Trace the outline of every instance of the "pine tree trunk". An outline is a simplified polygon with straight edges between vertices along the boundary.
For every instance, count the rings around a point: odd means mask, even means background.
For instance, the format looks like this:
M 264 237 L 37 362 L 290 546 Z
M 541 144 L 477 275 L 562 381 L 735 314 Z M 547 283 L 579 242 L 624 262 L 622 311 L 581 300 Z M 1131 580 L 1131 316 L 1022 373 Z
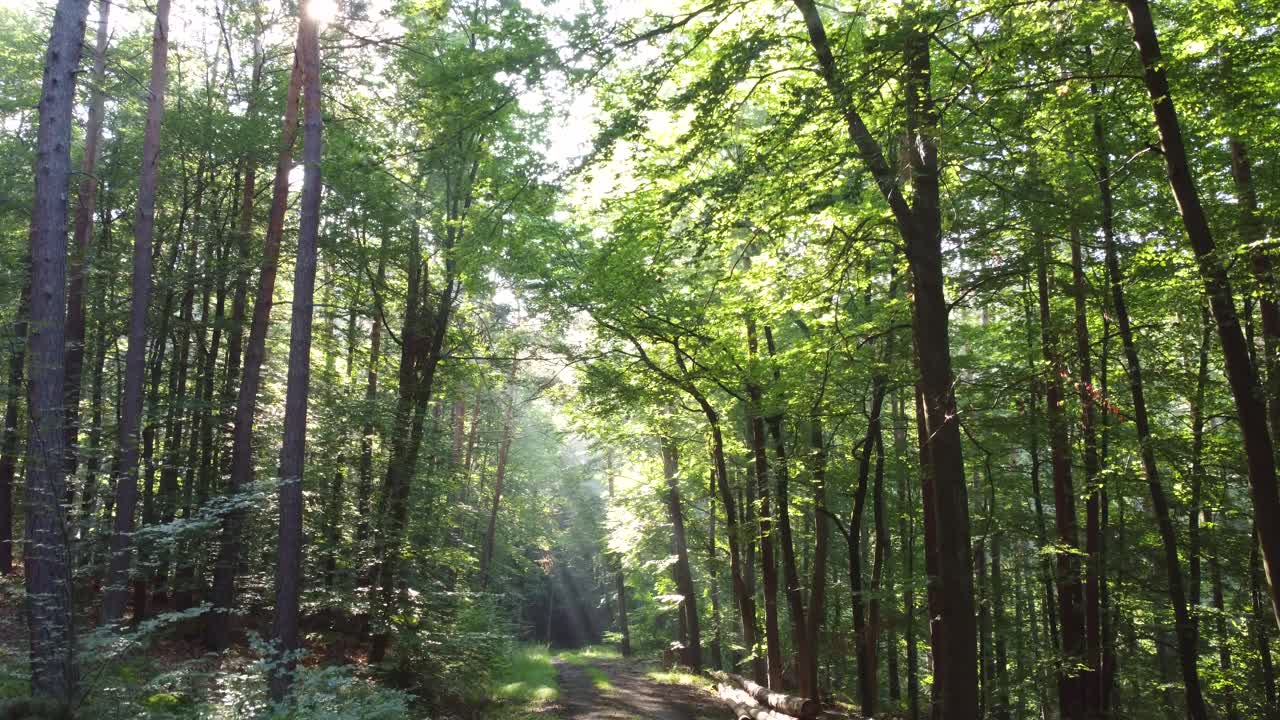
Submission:
M 97 0 L 98 16 L 90 97 L 79 183 L 68 280 L 65 371 L 65 423 L 67 458 L 67 472 L 66 503 L 71 506 L 74 485 L 69 480 L 75 477 L 78 458 L 79 409 L 85 346 L 86 317 L 85 304 L 87 267 L 93 235 L 93 220 L 98 186 L 96 167 L 100 152 L 105 101 L 106 57 L 109 38 L 108 23 L 110 0 Z
M 267 232 L 265 237 L 259 287 L 255 299 L 248 342 L 244 349 L 242 373 L 237 395 L 227 495 L 234 500 L 253 479 L 252 439 L 254 418 L 272 306 L 283 226 L 289 191 L 289 174 L 292 167 L 293 147 L 297 132 L 303 72 L 296 52 L 286 98 Z M 234 607 L 235 577 L 239 563 L 241 532 L 245 509 L 233 508 L 224 517 L 217 558 L 215 562 L 212 601 L 213 609 L 206 624 L 206 643 L 210 650 L 221 651 L 230 646 L 230 615 Z
M 3 427 L 0 439 L 0 573 L 10 575 L 14 573 L 13 554 L 13 489 L 18 457 L 21 447 L 21 436 L 18 425 L 27 348 L 28 318 L 30 311 L 31 289 L 29 275 L 28 282 L 24 285 L 15 317 L 7 380 L 7 394 Z
M 44 66 L 36 146 L 34 201 L 30 239 L 31 272 L 29 321 L 31 370 L 28 388 L 28 446 L 25 491 L 26 513 L 24 565 L 30 649 L 32 695 L 65 704 L 77 700 L 78 678 L 72 608 L 71 561 L 64 514 L 59 506 L 64 492 L 64 431 L 62 427 L 64 392 L 67 185 L 70 178 L 70 147 L 76 80 L 87 15 L 87 0 L 59 0 L 56 7 Z
M 272 668 L 270 686 L 272 698 L 279 703 L 289 694 L 300 647 L 299 627 L 303 548 L 303 490 L 314 298 L 322 188 L 321 168 L 323 132 L 319 22 L 309 11 L 311 0 L 300 6 L 297 54 L 303 77 L 303 160 L 304 174 L 299 207 L 299 226 L 295 267 L 284 423 L 279 473 L 279 524 L 274 633 L 277 642 L 275 663 Z
M 152 46 L 151 80 L 134 229 L 133 271 L 122 417 L 118 432 L 119 462 L 117 470 L 114 532 L 111 541 L 111 554 L 102 614 L 104 623 L 117 623 L 122 619 L 128 598 L 128 585 L 137 499 L 138 459 L 138 433 L 141 422 L 147 336 L 146 322 L 152 287 L 152 243 L 154 231 L 161 125 L 164 109 L 167 74 L 169 28 L 168 24 L 169 0 L 157 0 Z

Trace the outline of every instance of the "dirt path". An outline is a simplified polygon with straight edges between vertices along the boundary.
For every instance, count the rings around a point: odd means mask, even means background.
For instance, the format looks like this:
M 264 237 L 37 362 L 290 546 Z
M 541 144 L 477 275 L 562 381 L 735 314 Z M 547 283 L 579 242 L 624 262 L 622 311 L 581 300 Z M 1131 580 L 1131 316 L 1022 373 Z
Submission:
M 608 687 L 599 688 L 588 667 L 556 660 L 560 697 L 557 717 L 574 720 L 726 720 L 730 714 L 706 693 L 693 687 L 657 683 L 645 676 L 646 668 L 624 661 L 593 660 L 590 667 L 602 672 L 608 679 Z

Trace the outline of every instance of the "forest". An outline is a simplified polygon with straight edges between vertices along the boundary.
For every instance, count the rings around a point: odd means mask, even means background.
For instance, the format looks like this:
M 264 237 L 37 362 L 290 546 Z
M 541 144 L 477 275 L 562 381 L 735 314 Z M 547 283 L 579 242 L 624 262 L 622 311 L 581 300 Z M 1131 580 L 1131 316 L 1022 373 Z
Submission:
M 578 719 L 789 720 L 792 716 L 910 720 L 1280 720 L 1274 651 L 1280 648 L 1280 281 L 1280 0 L 0 0 L 0 718 Z

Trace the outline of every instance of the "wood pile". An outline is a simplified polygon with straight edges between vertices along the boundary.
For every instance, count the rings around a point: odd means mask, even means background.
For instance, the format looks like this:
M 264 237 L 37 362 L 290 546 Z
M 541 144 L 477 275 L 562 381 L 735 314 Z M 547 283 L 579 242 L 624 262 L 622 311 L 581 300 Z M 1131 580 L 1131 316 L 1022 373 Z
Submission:
M 717 694 L 720 700 L 732 709 L 737 720 L 812 720 L 820 714 L 821 706 L 817 701 L 772 691 L 744 677 L 732 673 L 712 672 L 711 676 L 717 680 Z

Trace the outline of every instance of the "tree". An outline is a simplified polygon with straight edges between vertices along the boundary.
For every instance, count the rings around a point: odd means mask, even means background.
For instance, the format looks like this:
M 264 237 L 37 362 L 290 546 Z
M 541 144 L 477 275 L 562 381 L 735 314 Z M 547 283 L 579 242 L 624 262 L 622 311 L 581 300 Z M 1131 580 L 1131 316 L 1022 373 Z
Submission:
M 151 71 L 142 164 L 134 225 L 134 235 L 131 307 L 129 318 L 123 409 L 118 435 L 119 456 L 117 464 L 115 525 L 111 541 L 110 565 L 103 603 L 102 618 L 105 623 L 117 623 L 122 619 L 127 601 L 127 586 L 132 558 L 132 541 L 138 492 L 138 436 L 142 418 L 144 367 L 147 338 L 147 319 L 152 287 L 153 240 L 155 225 L 155 211 L 161 144 L 161 122 L 164 114 L 168 67 L 169 31 L 168 17 L 170 0 L 158 0 L 152 42 Z
M 45 61 L 40 100 L 30 247 L 31 266 L 29 351 L 32 367 L 28 384 L 28 434 L 25 501 L 26 517 L 24 561 L 27 617 L 29 625 L 32 694 L 70 705 L 78 696 L 78 675 L 72 601 L 71 555 L 61 503 L 65 488 L 63 414 L 65 312 L 67 187 L 70 179 L 70 148 L 76 80 L 87 15 L 87 0 L 60 0 L 56 7 Z

